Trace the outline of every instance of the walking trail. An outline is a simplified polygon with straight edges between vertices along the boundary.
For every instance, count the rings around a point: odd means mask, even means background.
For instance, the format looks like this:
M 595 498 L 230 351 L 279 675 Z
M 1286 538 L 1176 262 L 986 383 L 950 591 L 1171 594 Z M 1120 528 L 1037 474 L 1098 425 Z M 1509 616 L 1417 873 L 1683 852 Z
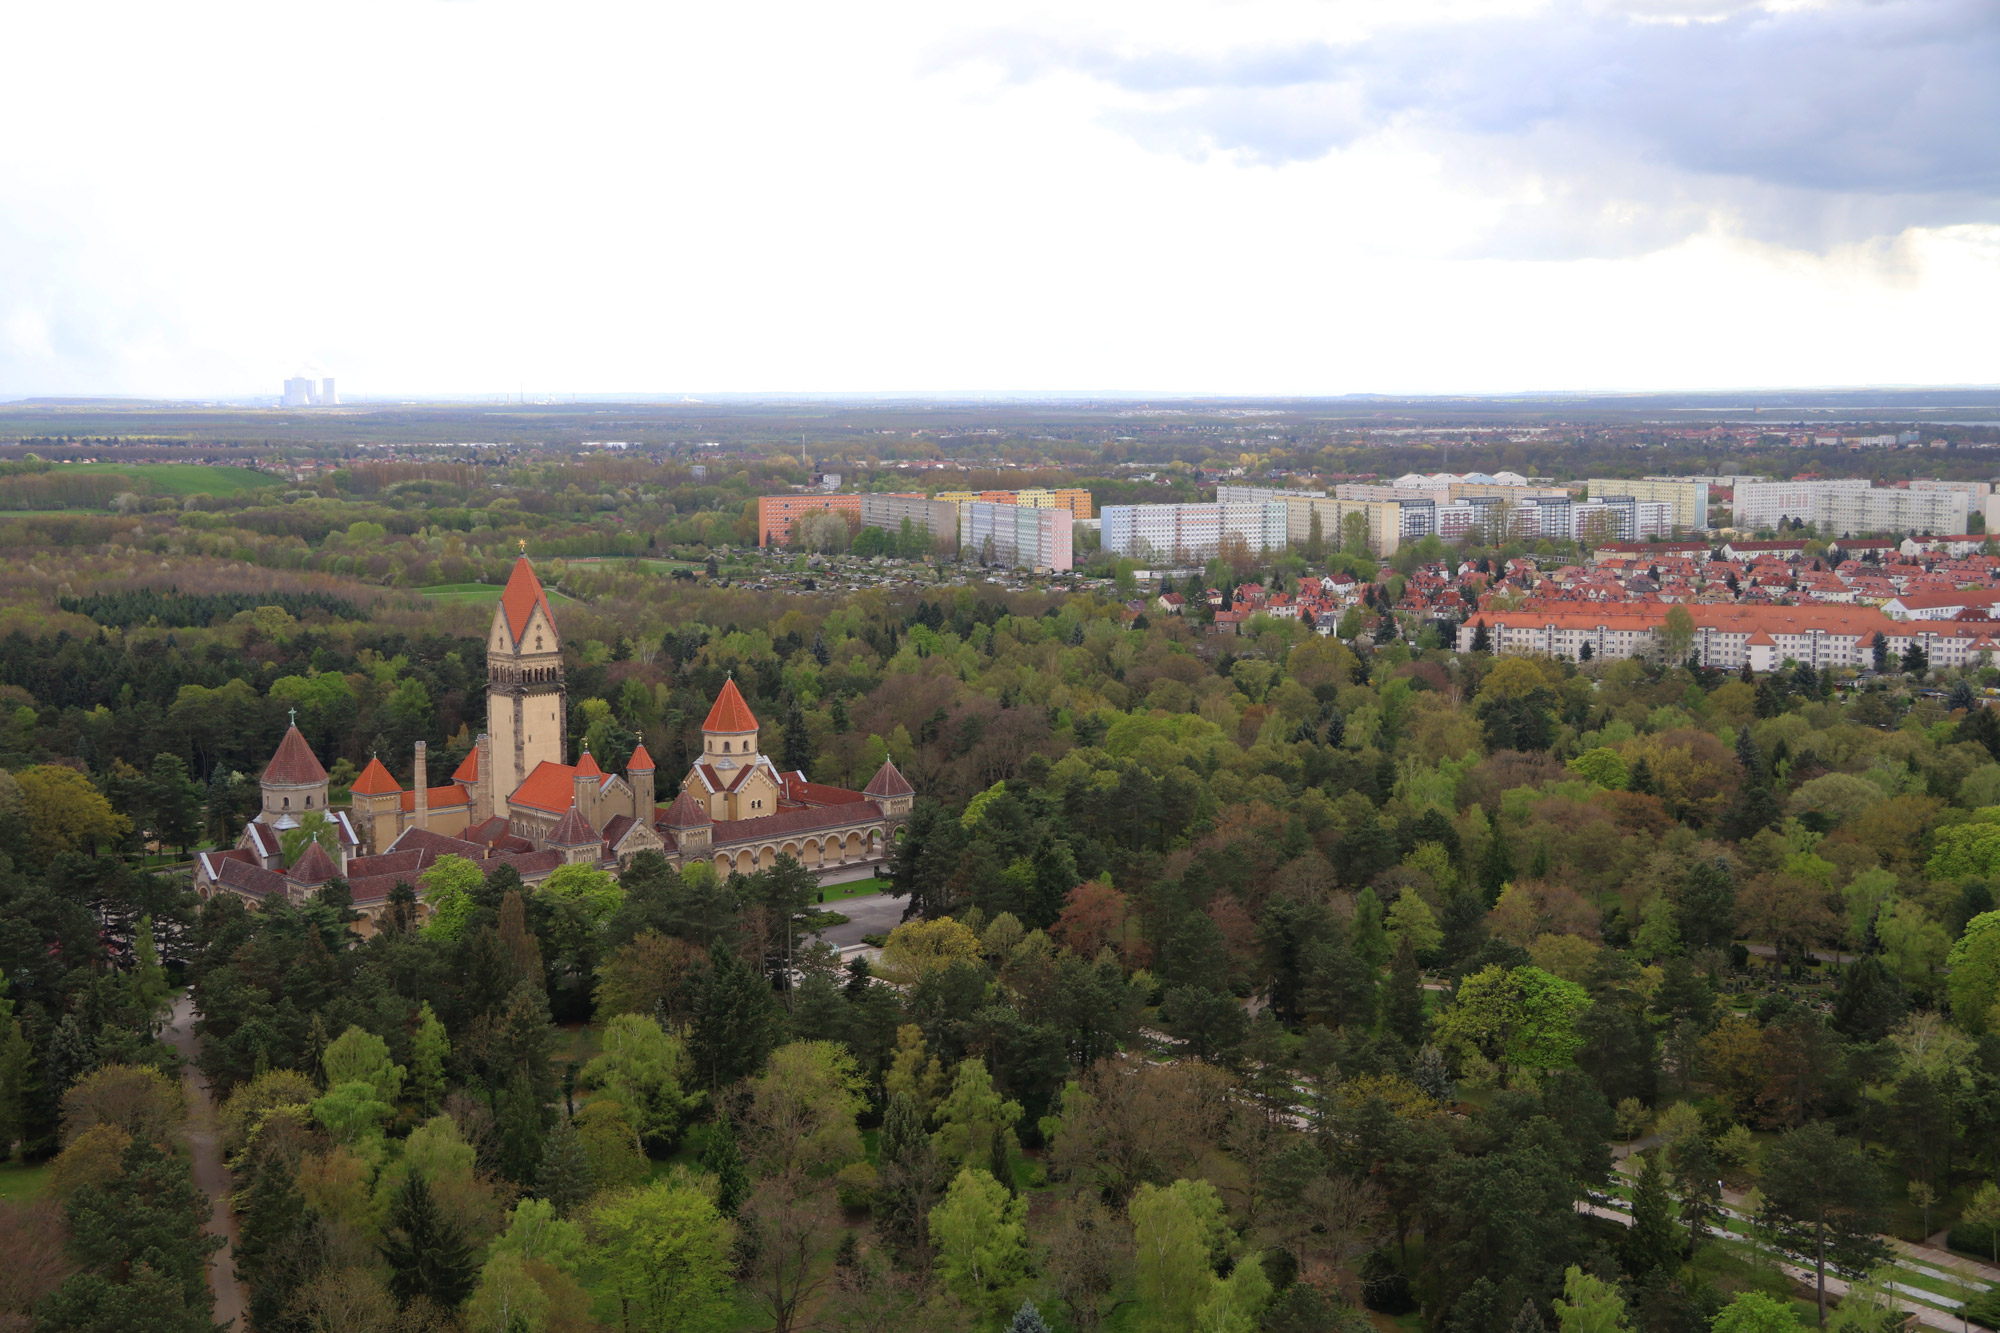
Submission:
M 233 1251 L 238 1239 L 236 1220 L 229 1201 L 234 1187 L 224 1164 L 214 1096 L 194 1063 L 198 1043 L 193 1028 L 196 1017 L 190 993 L 177 999 L 164 1037 L 185 1059 L 183 1083 L 190 1111 L 187 1135 L 192 1153 L 192 1181 L 210 1199 L 211 1211 L 206 1230 L 225 1239 L 226 1245 L 211 1256 L 208 1277 L 214 1296 L 214 1320 L 237 1333 L 247 1333 L 247 1295 L 234 1270 Z

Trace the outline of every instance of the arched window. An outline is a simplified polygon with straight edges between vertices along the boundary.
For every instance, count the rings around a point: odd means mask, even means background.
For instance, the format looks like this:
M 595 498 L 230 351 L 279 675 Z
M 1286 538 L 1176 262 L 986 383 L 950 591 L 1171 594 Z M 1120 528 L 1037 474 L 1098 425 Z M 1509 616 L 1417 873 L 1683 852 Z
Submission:
M 309 794 L 305 799 L 305 804 L 307 808 L 311 808 L 311 798 Z
M 724 753 L 730 753 L 730 742 L 725 741 L 723 745 Z
M 289 797 L 284 797 L 286 798 L 282 798 L 283 802 L 283 808 L 289 808 Z

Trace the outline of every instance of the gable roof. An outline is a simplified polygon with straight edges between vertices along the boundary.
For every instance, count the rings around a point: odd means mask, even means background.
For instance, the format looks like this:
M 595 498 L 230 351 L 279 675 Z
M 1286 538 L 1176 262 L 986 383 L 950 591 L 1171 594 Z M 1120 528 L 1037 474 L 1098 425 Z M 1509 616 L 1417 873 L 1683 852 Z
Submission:
M 517 560 L 504 591 L 500 604 L 510 635 L 517 646 L 521 641 L 533 612 L 539 605 L 553 630 L 554 618 L 546 594 L 527 557 L 523 554 Z
M 524 805 L 551 813 L 567 810 L 574 804 L 574 778 L 576 770 L 571 766 L 543 760 L 508 798 L 509 805 Z
M 375 795 L 401 791 L 400 786 L 378 758 L 372 758 L 351 786 L 350 791 L 357 795 Z
M 703 732 L 736 733 L 755 731 L 759 729 L 759 724 L 731 677 L 726 680 L 702 726 Z
M 291 725 L 262 775 L 262 783 L 283 786 L 309 786 L 325 782 L 328 775 L 295 725 Z
M 914 789 L 900 773 L 891 760 L 885 759 L 884 764 L 864 790 L 865 794 L 872 797 L 894 797 L 914 794 Z
M 478 748 L 476 744 L 468 753 L 465 758 L 452 774 L 452 781 L 463 784 L 475 784 L 479 781 Z

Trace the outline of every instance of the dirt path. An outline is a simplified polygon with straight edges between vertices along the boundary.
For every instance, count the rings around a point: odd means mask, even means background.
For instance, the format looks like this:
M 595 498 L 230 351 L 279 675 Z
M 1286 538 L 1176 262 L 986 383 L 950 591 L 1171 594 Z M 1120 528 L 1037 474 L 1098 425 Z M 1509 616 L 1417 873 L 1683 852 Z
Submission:
M 247 1333 L 247 1293 L 234 1272 L 233 1250 L 238 1238 L 236 1220 L 228 1202 L 234 1186 L 224 1164 L 217 1123 L 216 1104 L 205 1081 L 193 1063 L 197 1042 L 193 1027 L 196 1018 L 190 995 L 184 995 L 175 1003 L 169 1027 L 163 1036 L 187 1061 L 182 1077 L 190 1112 L 187 1135 L 192 1151 L 192 1180 L 211 1200 L 211 1212 L 206 1231 L 224 1238 L 227 1244 L 210 1258 L 209 1279 L 214 1296 L 214 1320 L 237 1333 Z

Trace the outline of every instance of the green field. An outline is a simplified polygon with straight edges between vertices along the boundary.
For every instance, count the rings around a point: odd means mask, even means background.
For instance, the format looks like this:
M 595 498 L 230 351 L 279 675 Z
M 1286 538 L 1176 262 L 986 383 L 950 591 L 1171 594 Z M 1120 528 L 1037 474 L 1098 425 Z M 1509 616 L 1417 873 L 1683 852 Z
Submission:
M 501 585 L 474 583 L 459 583 L 433 586 L 417 589 L 423 596 L 443 601 L 488 604 L 498 601 L 505 588 Z M 544 589 L 552 604 L 572 604 L 574 600 L 553 589 Z
M 179 463 L 133 464 L 90 463 L 56 465 L 52 472 L 76 474 L 117 474 L 129 476 L 142 483 L 149 494 L 181 496 L 203 493 L 220 497 L 237 495 L 253 490 L 283 486 L 284 479 L 251 469 L 232 466 Z
M 891 885 L 888 881 L 878 878 L 870 878 L 826 887 L 823 891 L 824 901 L 829 904 L 842 900 L 890 892 Z
M 45 1186 L 49 1168 L 47 1164 L 27 1166 L 0 1162 L 0 1201 L 15 1202 L 25 1202 L 38 1196 Z

